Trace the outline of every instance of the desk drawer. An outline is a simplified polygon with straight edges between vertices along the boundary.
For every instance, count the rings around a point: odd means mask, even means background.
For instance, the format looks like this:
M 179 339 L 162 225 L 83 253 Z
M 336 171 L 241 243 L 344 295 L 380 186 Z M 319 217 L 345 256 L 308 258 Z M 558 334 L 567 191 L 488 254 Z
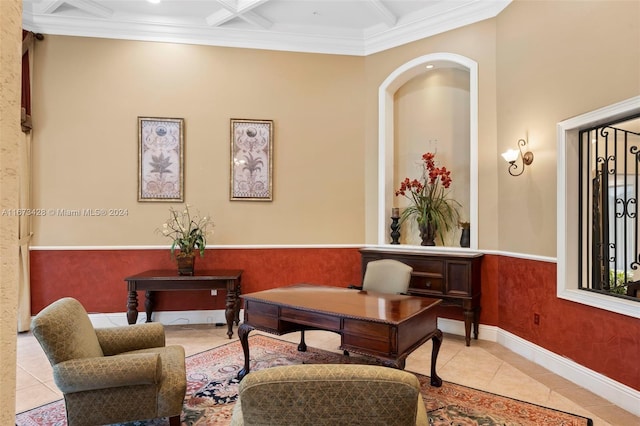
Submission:
M 279 330 L 279 321 L 277 317 L 263 314 L 263 313 L 251 311 L 245 311 L 244 318 L 245 318 L 245 322 L 257 328 L 265 328 L 273 330 Z
M 388 342 L 390 338 L 389 324 L 377 323 L 352 319 L 346 318 L 348 319 L 344 319 L 343 328 L 344 333 L 368 338 Z
M 278 306 L 270 304 L 258 302 L 251 300 L 245 300 L 245 311 L 249 311 L 254 314 L 261 314 L 268 315 L 276 317 L 278 316 Z
M 285 307 L 282 307 L 280 313 L 280 320 L 319 328 L 332 331 L 336 331 L 340 329 L 340 319 L 332 316 L 326 315 L 320 313 L 304 311 L 297 309 Z
M 244 317 L 246 322 L 254 326 L 259 327 L 277 330 L 278 328 L 278 307 L 273 305 L 249 300 L 245 300 L 245 310 Z

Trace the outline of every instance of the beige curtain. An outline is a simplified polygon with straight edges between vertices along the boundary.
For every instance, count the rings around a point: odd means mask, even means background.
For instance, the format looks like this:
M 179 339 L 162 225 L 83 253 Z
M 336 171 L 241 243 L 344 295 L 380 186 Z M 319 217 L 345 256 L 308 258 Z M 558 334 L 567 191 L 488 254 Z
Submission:
M 18 176 L 19 192 L 19 208 L 28 211 L 31 207 L 31 147 L 32 143 L 30 98 L 31 64 L 33 56 L 34 36 L 28 32 L 23 38 L 23 59 L 22 76 L 23 92 L 21 125 L 23 130 L 20 151 Z M 19 266 L 17 331 L 29 331 L 31 318 L 30 275 L 29 248 L 32 234 L 31 229 L 31 214 L 24 214 L 19 216 L 19 241 L 18 256 Z
M 18 259 L 19 263 L 18 300 L 18 331 L 20 332 L 29 330 L 31 318 L 31 311 L 30 306 L 31 302 L 30 291 L 30 272 L 29 251 L 31 235 L 31 215 L 23 215 L 19 217 L 19 254 Z M 22 142 L 20 147 L 19 178 L 19 185 L 20 209 L 29 209 L 31 205 L 30 200 L 30 193 L 31 181 L 30 177 L 31 147 L 31 132 L 27 133 L 23 133 Z

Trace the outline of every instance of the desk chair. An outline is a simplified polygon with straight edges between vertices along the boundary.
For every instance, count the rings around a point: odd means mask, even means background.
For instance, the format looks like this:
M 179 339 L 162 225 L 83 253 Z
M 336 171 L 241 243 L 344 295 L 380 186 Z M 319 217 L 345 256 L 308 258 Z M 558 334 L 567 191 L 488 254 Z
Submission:
M 407 294 L 413 269 L 412 267 L 396 260 L 390 259 L 382 259 L 368 262 L 361 287 L 351 286 L 351 288 L 357 288 L 366 291 L 394 294 Z

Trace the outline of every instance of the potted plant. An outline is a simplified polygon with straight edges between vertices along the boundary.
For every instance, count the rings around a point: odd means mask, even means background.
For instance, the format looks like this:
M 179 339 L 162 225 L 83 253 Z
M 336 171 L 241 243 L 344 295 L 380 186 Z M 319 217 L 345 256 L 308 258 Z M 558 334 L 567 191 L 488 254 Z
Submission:
M 449 170 L 444 167 L 435 167 L 435 153 L 428 152 L 422 155 L 422 173 L 420 179 L 412 179 L 406 178 L 402 181 L 399 189 L 395 192 L 396 196 L 403 196 L 410 201 L 410 205 L 405 208 L 401 215 L 400 224 L 409 218 L 416 218 L 422 239 L 421 245 L 434 246 L 436 235 L 443 242 L 443 236 L 458 223 L 459 217 L 458 209 L 460 205 L 457 201 L 451 198 L 448 190 L 452 181 Z
M 185 204 L 184 210 L 179 211 L 171 207 L 169 217 L 159 230 L 163 235 L 171 239 L 172 243 L 170 251 L 172 256 L 177 260 L 178 266 L 178 271 L 180 275 L 193 275 L 195 256 L 199 251 L 200 257 L 204 257 L 207 240 L 207 236 L 212 234 L 214 224 L 211 218 L 207 216 L 200 217 L 198 213 L 193 214 L 189 204 Z

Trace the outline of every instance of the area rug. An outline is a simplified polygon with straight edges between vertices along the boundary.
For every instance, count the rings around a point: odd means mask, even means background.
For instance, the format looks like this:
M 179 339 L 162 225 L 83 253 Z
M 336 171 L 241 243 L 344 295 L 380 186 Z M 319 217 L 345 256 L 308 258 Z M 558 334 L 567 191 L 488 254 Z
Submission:
M 587 418 L 489 393 L 445 381 L 440 388 L 430 386 L 428 376 L 416 374 L 421 384 L 423 396 L 431 425 L 437 426 L 452 425 L 480 425 L 484 426 L 499 425 L 579 425 L 592 426 L 592 421 Z M 186 358 L 187 380 L 187 392 L 182 417 L 182 424 L 187 426 L 228 425 L 237 395 L 238 382 L 235 378 L 244 361 L 241 345 L 237 340 L 219 347 Z M 307 352 L 298 352 L 296 344 L 261 335 L 249 336 L 252 371 L 279 365 L 310 363 L 376 363 L 370 358 L 344 355 L 309 347 Z M 16 415 L 16 426 L 66 426 L 64 403 L 60 400 Z M 148 421 L 127 423 L 122 426 L 168 426 L 167 418 Z

